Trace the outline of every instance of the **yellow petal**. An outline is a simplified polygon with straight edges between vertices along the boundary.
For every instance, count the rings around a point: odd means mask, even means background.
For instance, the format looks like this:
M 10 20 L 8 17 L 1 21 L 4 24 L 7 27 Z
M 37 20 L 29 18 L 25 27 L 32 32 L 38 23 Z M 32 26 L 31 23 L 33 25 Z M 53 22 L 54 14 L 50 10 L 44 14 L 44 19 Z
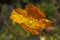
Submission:
M 10 19 L 14 21 L 12 22 L 20 23 L 24 23 L 25 22 L 26 23 L 28 21 L 27 18 L 20 14 L 18 14 L 14 9 L 11 13 Z M 25 20 L 24 21 L 24 19 L 25 19 Z
M 27 12 L 24 10 L 20 8 L 16 8 L 15 11 L 19 14 L 24 16 L 25 18 L 27 16 Z

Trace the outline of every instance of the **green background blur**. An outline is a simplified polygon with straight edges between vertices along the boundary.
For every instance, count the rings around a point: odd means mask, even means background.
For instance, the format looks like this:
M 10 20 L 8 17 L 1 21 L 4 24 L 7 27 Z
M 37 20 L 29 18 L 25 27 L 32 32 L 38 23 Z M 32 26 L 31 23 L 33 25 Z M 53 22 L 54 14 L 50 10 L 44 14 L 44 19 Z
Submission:
M 60 0 L 0 0 L 0 40 L 60 40 Z M 25 32 L 18 24 L 12 22 L 9 18 L 10 14 L 12 10 L 12 9 L 20 7 L 20 8 L 24 8 L 27 4 L 31 4 L 30 3 L 34 4 L 35 6 L 40 8 L 45 12 L 47 17 L 46 18 L 54 22 L 51 24 L 50 23 L 50 27 L 44 30 L 43 29 L 43 33 L 39 35 L 34 35 L 30 33 Z

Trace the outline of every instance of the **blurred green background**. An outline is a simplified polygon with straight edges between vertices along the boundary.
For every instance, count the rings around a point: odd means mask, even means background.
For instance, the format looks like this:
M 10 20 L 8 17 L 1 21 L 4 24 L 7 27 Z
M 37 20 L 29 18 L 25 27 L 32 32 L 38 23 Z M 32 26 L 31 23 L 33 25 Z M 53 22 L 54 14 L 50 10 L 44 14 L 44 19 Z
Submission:
M 60 0 L 0 0 L 0 40 L 60 40 Z M 45 18 L 52 20 L 53 22 L 54 23 L 50 24 L 49 28 L 48 28 L 44 30 L 43 29 L 43 33 L 39 35 L 34 35 L 30 33 L 25 32 L 18 24 L 11 22 L 11 20 L 9 18 L 10 14 L 12 10 L 12 9 L 20 7 L 21 8 L 23 8 L 28 4 L 31 3 L 35 5 L 35 6 L 40 8 L 45 12 L 47 17 Z

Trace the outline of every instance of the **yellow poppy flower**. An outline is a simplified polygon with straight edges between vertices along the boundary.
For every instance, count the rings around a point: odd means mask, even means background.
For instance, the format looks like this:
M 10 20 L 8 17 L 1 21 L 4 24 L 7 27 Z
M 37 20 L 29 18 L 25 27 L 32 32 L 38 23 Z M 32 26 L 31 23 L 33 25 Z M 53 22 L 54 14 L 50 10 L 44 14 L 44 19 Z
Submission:
M 51 21 L 47 19 L 46 20 L 46 16 L 44 12 L 40 9 L 36 7 L 32 4 L 30 4 L 26 6 L 24 10 L 20 8 L 13 9 L 13 11 L 11 13 L 10 18 L 12 21 L 17 23 L 21 25 L 23 29 L 27 32 L 31 32 L 33 34 L 40 34 L 42 32 L 39 32 L 39 29 L 43 29 L 42 30 L 46 28 L 47 25 L 51 23 Z

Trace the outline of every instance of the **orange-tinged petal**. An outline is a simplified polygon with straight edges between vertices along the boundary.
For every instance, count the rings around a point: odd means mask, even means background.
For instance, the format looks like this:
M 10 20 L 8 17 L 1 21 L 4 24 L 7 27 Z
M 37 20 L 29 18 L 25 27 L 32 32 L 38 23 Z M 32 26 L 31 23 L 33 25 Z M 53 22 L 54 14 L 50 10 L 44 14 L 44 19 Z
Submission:
M 36 19 L 41 20 L 39 19 L 44 19 L 46 16 L 44 12 L 40 9 L 36 7 L 32 4 L 27 5 L 25 8 L 26 13 L 27 11 L 28 16 L 29 16 Z
M 39 23 L 41 20 L 41 22 L 47 26 L 48 25 L 53 22 L 47 19 L 42 19 L 40 20 L 39 19 Z
M 31 33 L 34 34 L 39 34 L 41 33 L 37 31 L 39 30 L 34 29 L 31 29 Z
M 26 32 L 30 32 L 31 31 L 29 27 L 23 23 L 20 24 Z
M 30 28 L 26 25 L 22 23 L 20 24 L 26 32 L 31 32 L 33 34 L 40 34 L 40 32 L 38 32 L 38 30 Z
M 25 18 L 27 16 L 27 12 L 24 10 L 20 8 L 16 8 L 15 11 L 19 14 L 24 16 Z

